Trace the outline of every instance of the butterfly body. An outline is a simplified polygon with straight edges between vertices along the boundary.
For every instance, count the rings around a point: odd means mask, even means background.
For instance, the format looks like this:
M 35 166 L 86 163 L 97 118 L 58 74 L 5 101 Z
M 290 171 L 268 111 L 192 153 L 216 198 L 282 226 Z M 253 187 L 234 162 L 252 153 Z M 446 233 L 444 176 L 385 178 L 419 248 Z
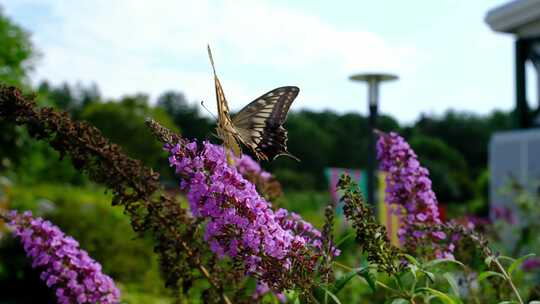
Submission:
M 264 94 L 247 105 L 238 112 L 235 116 L 231 117 L 227 102 L 220 82 L 216 74 L 210 48 L 208 48 L 209 55 L 214 73 L 215 86 L 218 112 L 218 120 L 216 130 L 218 135 L 223 141 L 225 146 L 231 149 L 237 157 L 241 155 L 241 150 L 239 142 L 249 148 L 259 160 L 272 160 L 281 155 L 285 155 L 297 160 L 298 159 L 287 151 L 287 132 L 283 125 L 286 119 L 288 111 L 292 103 L 299 93 L 299 88 L 292 86 L 279 87 Z

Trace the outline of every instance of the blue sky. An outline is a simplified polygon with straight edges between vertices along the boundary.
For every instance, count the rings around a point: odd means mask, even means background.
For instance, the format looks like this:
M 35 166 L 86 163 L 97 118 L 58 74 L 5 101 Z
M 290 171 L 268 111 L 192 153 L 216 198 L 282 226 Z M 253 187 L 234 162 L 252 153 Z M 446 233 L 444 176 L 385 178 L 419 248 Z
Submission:
M 486 11 L 508 1 L 427 0 L 423 1 L 287 1 L 283 0 L 271 1 L 137 1 L 127 0 L 105 1 L 50 1 L 8 0 L 0 4 L 12 19 L 32 32 L 32 38 L 43 55 L 32 78 L 35 83 L 45 78 L 56 84 L 63 81 L 89 83 L 96 82 L 105 97 L 115 97 L 138 92 L 147 92 L 153 99 L 166 90 L 178 90 L 184 92 L 192 102 L 206 101 L 211 110 L 215 111 L 213 82 L 205 44 L 211 43 L 219 76 L 232 109 L 237 110 L 260 94 L 281 85 L 298 85 L 302 91 L 291 109 L 333 110 L 339 112 L 367 112 L 366 87 L 361 84 L 350 82 L 347 78 L 354 73 L 379 71 L 397 73 L 401 80 L 382 85 L 380 110 L 405 122 L 413 122 L 421 113 L 440 114 L 449 109 L 485 114 L 495 109 L 509 110 L 514 104 L 513 37 L 492 32 L 484 22 Z

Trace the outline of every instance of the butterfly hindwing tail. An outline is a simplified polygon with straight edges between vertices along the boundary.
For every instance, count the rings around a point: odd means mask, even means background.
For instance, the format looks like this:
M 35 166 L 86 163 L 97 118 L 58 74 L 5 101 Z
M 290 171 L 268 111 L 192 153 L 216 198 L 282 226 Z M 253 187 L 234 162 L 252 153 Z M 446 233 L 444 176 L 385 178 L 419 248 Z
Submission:
M 287 151 L 287 130 L 280 125 L 278 126 L 266 125 L 261 144 L 254 149 L 257 154 L 266 156 L 269 160 L 273 160 L 278 157 L 284 155 L 292 158 L 298 161 L 301 161 L 296 157 Z

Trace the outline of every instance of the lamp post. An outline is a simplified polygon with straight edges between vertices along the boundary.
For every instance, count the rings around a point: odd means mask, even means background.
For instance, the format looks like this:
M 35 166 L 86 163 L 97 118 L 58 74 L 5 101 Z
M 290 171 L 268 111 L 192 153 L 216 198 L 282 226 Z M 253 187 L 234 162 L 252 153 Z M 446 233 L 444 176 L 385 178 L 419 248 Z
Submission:
M 376 146 L 375 148 L 376 137 L 374 133 L 376 126 L 376 122 L 379 98 L 379 82 L 397 80 L 398 76 L 392 74 L 376 73 L 363 73 L 350 76 L 349 79 L 353 81 L 360 81 L 368 83 L 368 91 L 369 119 L 368 123 L 369 129 L 368 166 L 367 170 L 368 176 L 367 185 L 368 195 L 367 199 L 369 204 L 372 204 L 374 209 L 376 205 L 375 198 L 375 178 L 376 156 Z

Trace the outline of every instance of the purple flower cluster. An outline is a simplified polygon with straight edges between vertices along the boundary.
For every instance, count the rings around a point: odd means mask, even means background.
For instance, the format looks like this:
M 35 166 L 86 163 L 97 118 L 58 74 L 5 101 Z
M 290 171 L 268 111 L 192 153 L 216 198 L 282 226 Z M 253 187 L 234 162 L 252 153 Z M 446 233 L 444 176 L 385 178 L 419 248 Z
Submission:
M 255 292 L 253 293 L 252 298 L 253 301 L 260 301 L 264 295 L 273 291 L 266 284 L 262 283 L 258 283 L 256 286 Z M 286 298 L 284 294 L 282 293 L 274 293 L 274 294 L 281 304 L 286 302 Z
M 244 154 L 240 157 L 231 156 L 233 165 L 244 178 L 255 185 L 259 194 L 265 198 L 268 202 L 274 201 L 282 195 L 282 189 L 280 184 L 272 174 L 263 170 L 259 164 L 249 156 Z
M 511 225 L 512 225 L 516 224 L 517 220 L 516 221 L 516 216 L 512 210 L 509 207 L 500 205 L 492 207 L 492 211 L 493 217 L 496 220 L 502 220 Z
M 401 241 L 405 242 L 406 238 L 419 239 L 429 238 L 436 244 L 441 244 L 448 238 L 443 231 L 436 231 L 426 232 L 415 228 L 416 224 L 431 225 L 441 224 L 436 196 L 431 187 L 432 186 L 428 170 L 420 165 L 416 154 L 402 137 L 393 132 L 387 134 L 380 132 L 377 144 L 377 155 L 380 170 L 386 172 L 386 180 L 385 201 L 390 206 L 394 206 L 395 213 L 401 216 L 401 228 L 397 231 Z M 445 247 L 435 246 L 435 255 L 439 258 L 443 257 L 452 258 L 454 244 Z
M 281 208 L 275 212 L 275 216 L 278 221 L 283 228 L 289 231 L 292 231 L 295 235 L 303 238 L 305 242 L 315 249 L 319 252 L 322 251 L 322 236 L 321 232 L 317 229 L 310 223 L 302 219 L 301 216 L 293 212 L 289 213 L 286 209 Z M 331 252 L 335 256 L 340 256 L 340 250 L 336 248 L 332 248 Z
M 465 228 L 471 231 L 475 230 L 480 231 L 484 230 L 491 225 L 491 223 L 489 219 L 480 217 L 473 215 L 466 215 L 459 217 L 452 220 L 450 222 L 454 224 L 460 225 Z
M 244 154 L 235 160 L 235 165 L 239 173 L 243 176 L 250 174 L 255 174 L 260 176 L 264 180 L 268 180 L 273 176 L 269 172 L 265 171 L 261 168 L 260 164 L 258 163 L 249 156 Z
M 9 221 L 8 225 L 14 230 L 14 234 L 20 238 L 27 256 L 32 259 L 32 267 L 43 269 L 40 277 L 50 287 L 56 289 L 56 294 L 59 303 L 119 303 L 120 293 L 111 278 L 101 272 L 101 265 L 92 259 L 85 251 L 80 249 L 78 242 L 71 237 L 66 235 L 56 226 L 51 223 L 40 218 L 34 218 L 31 212 L 27 211 L 22 214 L 13 211 L 8 214 Z
M 536 271 L 539 267 L 540 269 L 540 258 L 534 257 L 532 257 L 525 260 L 522 265 L 522 269 L 527 272 L 531 272 Z
M 314 263 L 315 259 L 302 257 L 320 246 L 319 242 L 307 235 L 320 235 L 320 233 L 306 224 L 301 227 L 309 228 L 309 234 L 298 236 L 294 230 L 299 227 L 292 224 L 283 226 L 288 216 L 286 211 L 275 212 L 271 209 L 271 205 L 258 194 L 253 184 L 245 179 L 239 171 L 261 168 L 245 158 L 241 158 L 239 170 L 228 165 L 223 148 L 206 142 L 200 145 L 194 142 L 185 145 L 178 144 L 173 147 L 168 145 L 164 148 L 170 152 L 169 163 L 176 169 L 176 173 L 182 177 L 180 187 L 186 192 L 192 215 L 206 219 L 205 240 L 210 244 L 210 249 L 220 257 L 227 256 L 244 264 L 248 273 L 261 278 L 262 282 L 275 287 L 280 285 L 279 279 L 266 277 L 266 273 L 285 275 L 292 271 L 291 266 L 293 261 L 300 260 Z

